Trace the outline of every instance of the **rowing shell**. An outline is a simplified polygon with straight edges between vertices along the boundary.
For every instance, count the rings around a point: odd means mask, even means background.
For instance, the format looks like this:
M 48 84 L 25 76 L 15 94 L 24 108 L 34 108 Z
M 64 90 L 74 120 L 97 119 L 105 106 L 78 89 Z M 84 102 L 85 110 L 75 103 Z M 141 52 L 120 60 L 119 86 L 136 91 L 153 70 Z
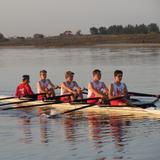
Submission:
M 103 114 L 114 115 L 114 114 L 126 116 L 130 116 L 143 117 L 160 118 L 160 110 L 158 109 L 150 108 L 144 109 L 136 107 L 124 106 L 113 106 L 105 105 L 101 106 L 95 105 L 81 110 L 79 111 L 88 112 L 97 112 Z M 50 109 L 57 112 L 63 112 L 68 110 L 72 110 L 78 108 L 88 105 L 89 104 L 76 104 L 64 103 L 60 103 L 58 104 L 52 104 L 41 106 L 36 106 L 39 108 Z M 21 103 L 20 106 L 24 106 L 26 108 L 31 105 L 42 105 L 46 103 L 46 104 L 49 102 L 37 101 L 31 101 L 29 102 Z M 13 102 L 17 102 L 24 101 L 17 98 L 13 98 L 15 99 L 11 99 L 1 100 L 0 102 L 2 103 Z M 8 96 L 0 96 L 0 98 L 4 98 Z M 17 105 L 13 105 L 13 107 L 17 107 Z

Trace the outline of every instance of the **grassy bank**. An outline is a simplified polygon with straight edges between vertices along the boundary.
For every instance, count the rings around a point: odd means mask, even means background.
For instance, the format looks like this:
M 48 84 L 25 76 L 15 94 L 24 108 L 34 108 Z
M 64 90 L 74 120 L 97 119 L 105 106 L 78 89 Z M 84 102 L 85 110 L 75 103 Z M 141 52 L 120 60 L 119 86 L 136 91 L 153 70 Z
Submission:
M 126 35 L 91 35 L 71 36 L 59 36 L 42 38 L 38 38 L 18 39 L 14 39 L 2 42 L 0 42 L 0 47 L 26 47 L 59 47 L 78 47 L 95 46 L 100 45 L 98 46 L 102 46 L 122 44 L 133 44 L 138 46 L 140 44 L 145 45 L 149 44 L 154 46 L 154 44 L 160 45 L 160 34 L 132 34 Z

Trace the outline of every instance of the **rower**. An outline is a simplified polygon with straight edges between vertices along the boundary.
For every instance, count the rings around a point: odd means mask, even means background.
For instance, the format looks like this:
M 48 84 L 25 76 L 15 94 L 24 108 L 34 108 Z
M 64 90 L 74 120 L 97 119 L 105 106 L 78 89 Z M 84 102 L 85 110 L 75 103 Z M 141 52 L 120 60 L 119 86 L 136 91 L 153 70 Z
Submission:
M 65 74 L 65 79 L 66 81 L 61 83 L 61 95 L 70 94 L 72 94 L 72 96 L 66 97 L 62 97 L 61 100 L 62 101 L 64 102 L 73 101 L 76 99 L 81 99 L 83 98 L 82 91 L 82 90 L 79 86 L 76 81 L 73 80 L 74 76 L 74 73 L 71 71 L 67 71 Z
M 40 95 L 38 96 L 38 100 L 42 100 L 50 98 L 53 98 L 55 96 L 55 92 L 54 90 L 58 88 L 49 80 L 51 79 L 47 79 L 47 71 L 45 70 L 41 70 L 40 73 L 40 79 L 37 84 L 37 89 L 38 93 L 46 93 L 46 95 Z
M 28 75 L 23 75 L 22 78 L 22 82 L 17 86 L 16 91 L 16 95 L 15 93 L 16 97 L 20 98 L 24 97 L 31 96 L 34 94 L 29 84 L 30 82 L 30 76 Z
M 116 98 L 116 97 L 125 96 L 127 97 L 128 92 L 126 84 L 121 82 L 122 81 L 123 73 L 121 70 L 116 70 L 114 73 L 114 82 L 110 84 L 109 89 L 109 99 Z M 115 100 L 111 101 L 111 105 L 116 106 L 125 105 L 127 104 L 127 100 L 125 99 L 121 99 L 119 100 Z
M 88 98 L 94 98 L 98 97 L 102 99 L 98 100 L 89 100 L 86 102 L 91 104 L 94 103 L 102 103 L 103 100 L 107 99 L 108 95 L 107 97 L 108 93 L 108 89 L 105 84 L 105 83 L 100 81 L 101 79 L 101 71 L 97 69 L 96 69 L 91 73 L 93 74 L 93 78 L 92 83 L 91 81 L 88 85 Z

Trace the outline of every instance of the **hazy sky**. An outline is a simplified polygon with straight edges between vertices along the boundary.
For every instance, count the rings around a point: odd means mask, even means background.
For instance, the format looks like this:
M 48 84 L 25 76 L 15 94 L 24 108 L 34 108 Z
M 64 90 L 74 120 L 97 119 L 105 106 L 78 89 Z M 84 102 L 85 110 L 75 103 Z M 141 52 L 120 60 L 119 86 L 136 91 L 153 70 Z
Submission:
M 93 26 L 99 27 L 100 26 L 107 26 L 115 24 L 120 24 L 124 25 L 129 24 L 139 24 L 143 23 L 147 24 L 153 22 L 160 24 L 160 0 L 0 0 L 0 32 L 7 36 L 13 36 L 17 35 L 22 36 L 31 36 L 35 33 L 42 33 L 46 35 L 56 35 L 66 30 L 71 30 L 74 32 L 81 29 L 83 33 L 89 32 L 89 28 Z

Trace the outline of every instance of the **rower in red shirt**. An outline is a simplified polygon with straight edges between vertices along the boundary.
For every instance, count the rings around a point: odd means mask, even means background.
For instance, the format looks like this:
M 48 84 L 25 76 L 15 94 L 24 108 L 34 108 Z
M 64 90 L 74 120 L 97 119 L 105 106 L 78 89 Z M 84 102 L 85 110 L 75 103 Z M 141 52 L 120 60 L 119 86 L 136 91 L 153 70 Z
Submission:
M 29 75 L 23 75 L 22 78 L 22 82 L 17 86 L 16 93 L 16 97 L 20 98 L 30 96 L 34 94 L 29 84 L 30 80 L 30 79 Z

